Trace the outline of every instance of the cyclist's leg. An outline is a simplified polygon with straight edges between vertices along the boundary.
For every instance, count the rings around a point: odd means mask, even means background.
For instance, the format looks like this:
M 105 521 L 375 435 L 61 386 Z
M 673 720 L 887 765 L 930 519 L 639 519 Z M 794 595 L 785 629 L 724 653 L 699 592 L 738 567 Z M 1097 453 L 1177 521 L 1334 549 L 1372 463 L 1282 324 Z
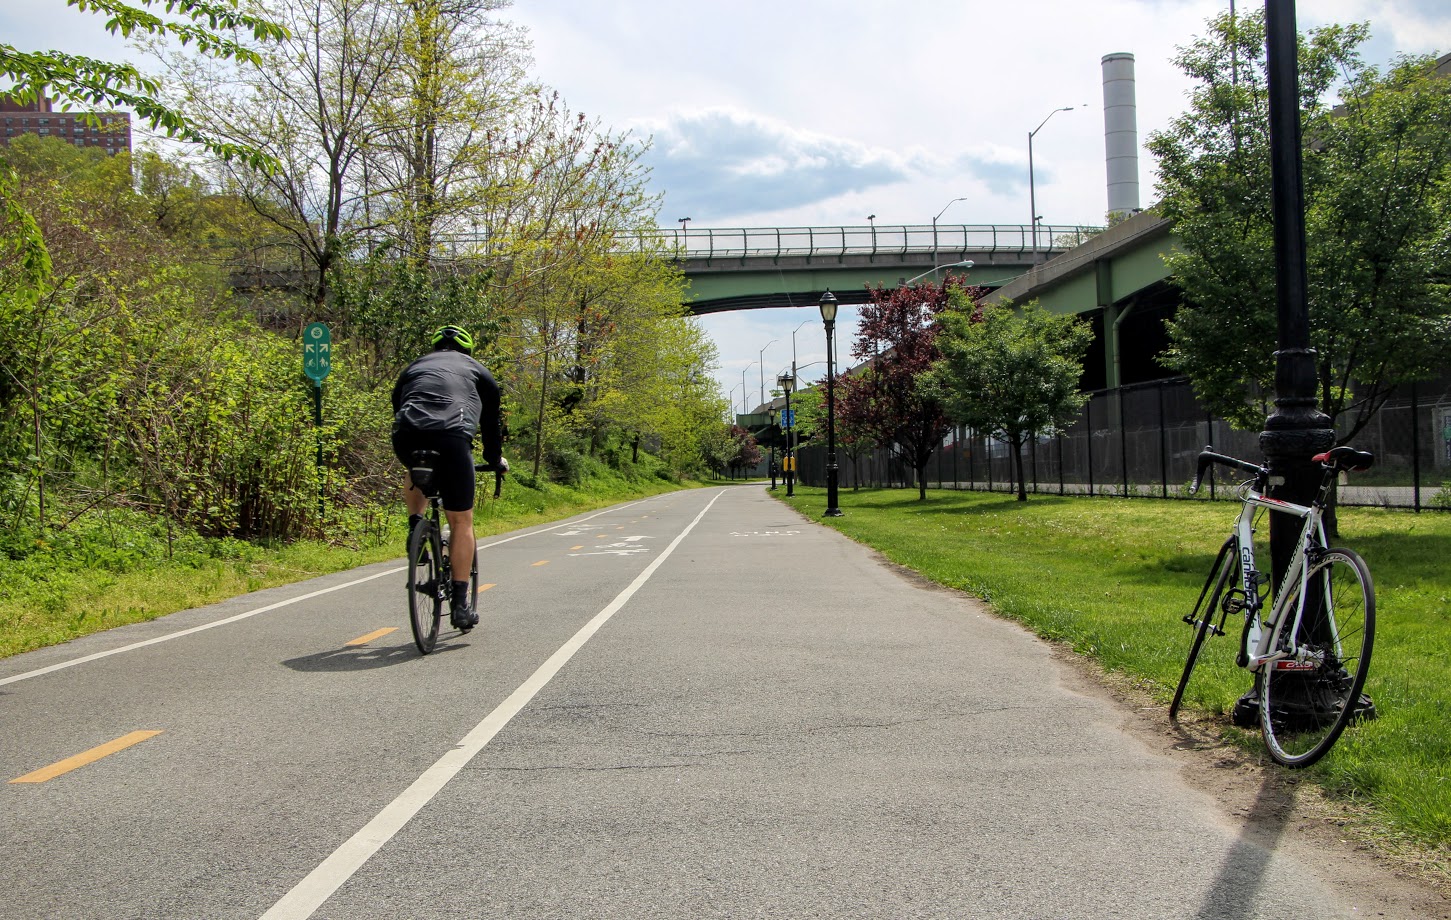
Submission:
M 418 433 L 405 429 L 393 433 L 391 441 L 394 453 L 405 468 L 404 485 L 404 496 L 408 514 L 410 532 L 427 510 L 427 499 L 423 492 L 414 486 L 409 470 L 414 452 L 424 446 L 419 443 Z
M 440 485 L 440 493 L 450 532 L 448 552 L 453 581 L 451 587 L 455 614 L 454 625 L 463 629 L 471 628 L 478 620 L 469 602 L 470 580 L 476 543 L 473 531 L 473 514 L 475 483 L 472 455 L 468 439 L 460 437 L 447 440 L 441 447 L 440 471 L 445 475 Z

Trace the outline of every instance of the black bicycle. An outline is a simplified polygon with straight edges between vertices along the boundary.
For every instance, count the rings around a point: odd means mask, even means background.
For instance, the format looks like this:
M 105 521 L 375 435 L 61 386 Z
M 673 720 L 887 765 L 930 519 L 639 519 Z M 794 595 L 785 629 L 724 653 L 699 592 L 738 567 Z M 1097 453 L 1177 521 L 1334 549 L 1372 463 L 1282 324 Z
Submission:
M 416 646 L 424 656 L 434 649 L 445 607 L 450 601 L 452 577 L 450 556 L 447 552 L 448 540 L 441 523 L 441 501 L 434 475 L 434 465 L 440 455 L 435 451 L 422 450 L 414 452 L 409 470 L 413 485 L 428 498 L 429 510 L 411 529 L 407 546 L 408 573 L 407 584 L 411 626 Z M 470 573 L 469 606 L 477 611 L 478 581 L 478 555 L 476 547 Z M 494 498 L 499 497 L 505 468 L 483 464 L 474 466 L 476 471 L 495 473 Z M 460 628 L 460 635 L 469 632 L 473 627 Z

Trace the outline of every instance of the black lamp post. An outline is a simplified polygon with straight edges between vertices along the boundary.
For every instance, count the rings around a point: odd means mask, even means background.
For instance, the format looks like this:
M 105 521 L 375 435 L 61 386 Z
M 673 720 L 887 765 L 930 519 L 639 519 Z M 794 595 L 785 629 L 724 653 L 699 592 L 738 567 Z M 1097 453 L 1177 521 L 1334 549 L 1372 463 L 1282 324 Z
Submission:
M 778 376 L 777 382 L 785 396 L 785 422 L 783 429 L 786 438 L 783 453 L 783 468 L 782 472 L 786 485 L 788 498 L 794 495 L 794 459 L 790 435 L 793 419 L 790 406 L 790 398 L 796 380 L 792 374 L 784 372 Z
M 827 345 L 827 434 L 828 446 L 826 475 L 827 487 L 827 506 L 824 516 L 835 517 L 843 514 L 838 505 L 838 470 L 836 456 L 834 417 L 834 362 L 833 349 L 834 329 L 838 305 L 837 298 L 828 290 L 822 294 L 819 300 L 819 307 L 825 328 Z
M 770 490 L 776 490 L 777 486 L 777 472 L 775 452 L 775 440 L 773 436 L 769 447 L 770 453 L 769 466 L 770 482 Z M 773 406 L 768 409 L 769 420 L 771 429 L 776 426 L 777 418 L 777 409 Z

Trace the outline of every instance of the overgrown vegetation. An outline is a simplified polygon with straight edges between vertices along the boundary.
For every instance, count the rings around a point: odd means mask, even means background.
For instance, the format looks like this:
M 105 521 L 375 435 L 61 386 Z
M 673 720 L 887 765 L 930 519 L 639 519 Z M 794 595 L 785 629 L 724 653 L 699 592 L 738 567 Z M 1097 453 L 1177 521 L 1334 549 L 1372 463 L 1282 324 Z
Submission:
M 109 27 L 144 37 L 168 69 L 165 83 L 116 65 L 0 47 L 0 71 L 16 79 L 11 97 L 35 102 L 49 85 L 66 101 L 104 107 L 132 103 L 151 122 L 203 145 L 185 154 L 150 150 L 115 157 L 53 137 L 17 136 L 0 157 L 0 555 L 16 576 L 6 596 L 91 623 L 116 602 L 82 587 L 86 570 L 147 572 L 155 564 L 243 566 L 287 542 L 369 547 L 399 497 L 401 472 L 389 446 L 391 384 L 443 322 L 469 327 L 504 393 L 510 459 L 523 487 L 546 497 L 557 483 L 576 488 L 618 477 L 657 489 L 726 465 L 724 401 L 712 392 L 713 346 L 683 308 L 683 275 L 655 245 L 656 202 L 645 190 L 641 142 L 580 117 L 528 76 L 527 44 L 517 29 L 495 18 L 499 0 L 445 4 L 388 0 L 271 1 L 208 21 L 209 5 L 186 0 L 151 18 L 141 6 L 108 3 Z M 302 374 L 300 330 L 315 320 L 331 328 L 333 363 L 321 392 L 321 425 L 314 424 L 314 386 Z
M 22 553 L 0 557 L 0 658 L 260 589 L 402 556 L 406 525 L 402 503 L 344 511 L 336 530 L 350 535 L 347 540 L 246 541 L 230 537 L 205 537 L 159 516 L 112 506 L 84 516 Z M 681 487 L 662 464 L 647 455 L 640 463 L 625 462 L 617 468 L 586 459 L 575 472 L 576 481 L 567 485 L 522 476 L 507 479 L 500 499 L 480 498 L 474 518 L 480 536 L 512 530 L 610 504 Z M 398 582 L 399 617 L 404 616 L 402 581 Z
M 1164 702 L 1164 710 L 1180 675 L 1192 632 L 1180 619 L 1191 606 L 1235 512 L 1227 503 L 1045 496 L 1025 505 L 1001 493 L 937 492 L 924 504 L 909 490 L 865 490 L 852 494 L 844 516 L 823 522 L 938 582 L 971 593 L 1046 638 L 1066 644 L 1110 672 L 1126 675 Z M 1326 758 L 1307 772 L 1332 795 L 1373 809 L 1390 832 L 1416 841 L 1451 871 L 1451 669 L 1444 651 L 1451 645 L 1451 516 L 1344 507 L 1340 512 L 1344 544 L 1362 553 L 1372 568 L 1377 598 L 1375 653 L 1368 687 L 1381 717 L 1349 730 Z M 1254 751 L 1263 751 L 1259 735 L 1232 728 L 1225 714 L 1250 683 L 1247 673 L 1234 666 L 1234 635 L 1212 641 L 1196 669 L 1187 705 L 1222 721 L 1224 733 Z M 819 518 L 824 490 L 798 487 L 793 507 Z

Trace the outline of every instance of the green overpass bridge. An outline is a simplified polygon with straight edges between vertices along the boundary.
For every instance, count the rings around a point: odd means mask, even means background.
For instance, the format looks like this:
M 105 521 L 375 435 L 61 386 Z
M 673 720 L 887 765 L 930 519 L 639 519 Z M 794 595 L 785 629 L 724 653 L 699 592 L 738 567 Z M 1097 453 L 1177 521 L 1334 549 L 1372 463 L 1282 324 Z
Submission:
M 994 288 L 1090 240 L 1101 228 L 1073 226 L 1038 226 L 1036 242 L 1027 225 L 875 225 L 867 226 L 771 228 L 702 228 L 661 231 L 665 252 L 673 251 L 689 282 L 687 304 L 696 315 L 728 311 L 816 305 L 822 291 L 832 290 L 844 305 L 870 302 L 868 286 L 894 286 L 932 272 L 935 267 L 972 260 L 972 282 Z
M 1094 328 L 1094 340 L 1085 359 L 1084 388 L 1094 390 L 1164 378 L 1167 373 L 1154 358 L 1167 344 L 1163 323 L 1179 305 L 1179 291 L 1170 283 L 1164 258 L 1176 248 L 1168 221 L 1146 211 L 1110 228 L 1039 227 L 1036 247 L 1029 226 L 926 226 L 722 229 L 716 228 L 664 231 L 666 252 L 673 247 L 689 281 L 688 306 L 697 315 L 734 310 L 815 306 L 821 293 L 829 288 L 843 305 L 869 302 L 868 285 L 894 286 L 932 272 L 934 267 L 971 260 L 970 282 L 995 289 L 988 299 L 1035 300 L 1050 311 L 1083 315 Z

